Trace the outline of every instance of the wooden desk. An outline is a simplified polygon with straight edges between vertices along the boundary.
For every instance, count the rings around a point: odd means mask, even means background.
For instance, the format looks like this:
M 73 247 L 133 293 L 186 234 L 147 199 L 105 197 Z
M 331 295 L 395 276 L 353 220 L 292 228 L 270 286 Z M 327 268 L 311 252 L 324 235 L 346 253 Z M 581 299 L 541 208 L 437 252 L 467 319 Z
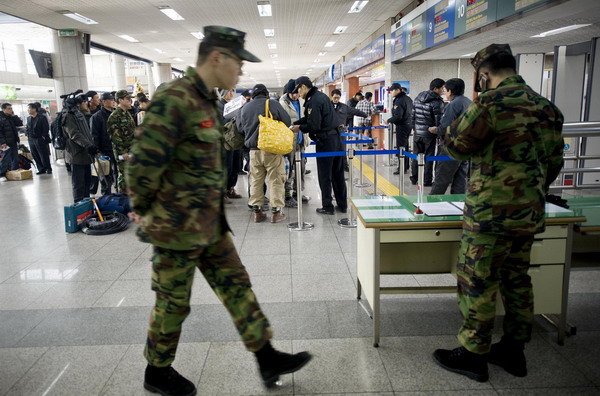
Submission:
M 455 274 L 459 245 L 462 233 L 462 216 L 431 217 L 424 215 L 413 215 L 416 196 L 401 197 L 356 197 L 351 200 L 360 220 L 357 225 L 357 258 L 358 298 L 365 297 L 367 305 L 364 309 L 372 311 L 374 346 L 378 347 L 380 339 L 380 294 L 456 293 L 456 286 L 380 287 L 380 275 L 393 274 Z M 557 327 L 559 344 L 563 343 L 567 330 L 566 322 L 573 224 L 585 221 L 585 217 L 571 213 L 547 213 L 546 232 L 536 235 L 531 254 L 531 266 L 529 273 L 532 279 L 535 301 L 535 314 L 558 314 Z M 454 202 L 464 200 L 464 195 L 424 196 L 424 202 Z M 397 215 L 389 209 L 403 209 L 409 212 L 407 217 L 399 218 L 387 218 L 385 214 Z M 374 211 L 378 211 L 383 218 L 373 218 Z M 390 200 L 396 201 L 397 207 L 389 207 Z M 499 305 L 499 314 L 504 309 Z

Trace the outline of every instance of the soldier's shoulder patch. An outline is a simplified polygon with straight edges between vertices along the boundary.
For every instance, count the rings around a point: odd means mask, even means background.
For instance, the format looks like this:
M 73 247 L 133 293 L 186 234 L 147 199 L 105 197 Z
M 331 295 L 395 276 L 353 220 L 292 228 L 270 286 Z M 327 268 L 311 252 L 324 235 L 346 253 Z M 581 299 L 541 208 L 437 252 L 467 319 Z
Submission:
M 310 115 L 312 112 L 312 108 L 308 108 L 308 114 Z
M 396 105 L 392 108 L 397 109 L 398 107 L 398 105 Z
M 212 128 L 216 125 L 215 124 L 214 120 L 210 119 L 202 121 L 197 125 L 201 128 Z

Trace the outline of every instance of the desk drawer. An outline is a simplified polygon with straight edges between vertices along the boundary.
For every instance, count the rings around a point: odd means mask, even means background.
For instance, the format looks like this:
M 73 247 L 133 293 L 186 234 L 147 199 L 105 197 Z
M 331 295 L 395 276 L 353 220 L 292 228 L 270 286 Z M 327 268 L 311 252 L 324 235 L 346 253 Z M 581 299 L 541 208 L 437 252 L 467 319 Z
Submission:
M 546 229 L 543 233 L 535 235 L 536 239 L 559 238 L 567 238 L 568 232 L 568 226 L 564 225 L 550 225 L 552 226 L 547 225 Z
M 407 230 L 381 230 L 380 235 L 380 242 L 383 243 L 410 242 L 444 242 L 461 241 L 462 229 L 445 229 L 440 229 Z
M 541 240 L 535 239 L 532 246 L 531 253 L 531 265 L 558 264 L 564 264 L 566 253 L 566 239 L 547 239 Z

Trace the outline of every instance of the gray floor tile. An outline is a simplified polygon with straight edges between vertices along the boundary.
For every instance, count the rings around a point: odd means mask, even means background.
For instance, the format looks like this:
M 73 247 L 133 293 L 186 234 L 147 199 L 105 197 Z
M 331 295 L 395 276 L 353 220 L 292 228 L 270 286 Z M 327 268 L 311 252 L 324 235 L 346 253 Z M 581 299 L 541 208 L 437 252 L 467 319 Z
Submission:
M 27 267 L 31 263 L 21 262 L 17 262 L 13 263 L 0 263 L 0 283 L 4 283 L 3 282 L 17 274 L 22 270 Z
M 575 335 L 567 338 L 563 346 L 557 345 L 555 334 L 549 333 L 541 335 L 560 355 L 566 357 L 571 364 L 582 372 L 585 376 L 597 386 L 600 386 L 600 332 L 596 331 L 594 332 L 579 332 Z
M 572 363 L 565 359 L 556 351 L 551 342 L 544 339 L 543 335 L 534 334 L 531 342 L 527 344 L 525 351 L 528 369 L 528 375 L 524 378 L 517 378 L 507 373 L 501 368 L 496 366 L 490 365 L 490 381 L 495 389 L 534 388 L 540 388 L 547 387 L 551 388 L 570 387 L 578 387 L 593 386 L 594 384 L 583 375 Z
M 79 308 L 92 307 L 97 300 L 108 290 L 113 281 L 87 281 L 85 282 L 62 282 L 56 284 L 41 295 L 26 308 L 31 309 L 44 309 L 67 308 Z
M 47 350 L 49 348 L 8 348 L 6 349 L 0 349 L 0 367 L 3 367 L 0 371 L 0 395 L 6 394 L 9 390 L 35 363 Z
M 58 282 L 69 281 L 72 273 L 76 269 L 81 265 L 81 261 L 73 260 L 75 261 L 55 262 L 49 262 L 39 261 L 29 265 L 10 278 L 4 283 L 26 283 L 49 282 Z
M 570 275 L 569 290 L 572 293 L 600 293 L 600 269 L 586 269 L 582 270 L 571 271 Z
M 342 251 L 339 244 L 335 238 L 329 238 L 325 239 L 321 237 L 316 236 L 311 238 L 293 239 L 291 241 L 291 250 L 292 256 L 297 255 L 314 254 L 314 252 L 342 253 Z
M 470 390 L 448 391 L 427 391 L 417 392 L 413 391 L 407 392 L 395 392 L 394 395 L 397 396 L 434 396 L 494 396 L 498 394 L 495 390 L 483 390 L 479 389 L 477 390 Z
M 292 302 L 292 275 L 274 275 L 272 276 L 251 276 L 252 288 L 257 298 L 260 303 L 275 302 Z
M 93 304 L 94 307 L 106 307 L 149 306 L 153 306 L 155 302 L 155 294 L 151 289 L 151 282 L 148 278 L 147 280 L 118 280 L 113 283 L 109 284 L 104 293 L 97 298 Z
M 314 252 L 316 253 L 297 255 L 292 256 L 292 274 L 322 274 L 349 273 L 344 257 L 341 253 L 322 253 Z
M 240 337 L 226 308 L 221 304 L 213 305 L 195 305 L 191 307 L 191 312 L 183 325 L 181 340 L 183 342 L 210 342 L 239 341 Z
M 280 239 L 275 239 L 265 238 L 263 239 L 249 239 L 244 241 L 242 248 L 239 252 L 240 256 L 259 255 L 290 255 L 290 247 L 288 243 L 282 243 Z
M 196 271 L 192 288 L 192 293 L 190 303 L 195 305 L 200 304 L 222 304 L 203 276 L 199 271 Z
M 497 389 L 497 393 L 502 396 L 518 395 L 521 396 L 551 396 L 574 395 L 579 395 L 583 396 L 587 395 L 591 396 L 599 394 L 600 390 L 599 388 L 591 387 L 574 387 L 570 388 L 550 388 L 528 389 Z
M 463 376 L 449 372 L 439 367 L 432 359 L 432 354 L 435 349 L 442 348 L 456 348 L 456 338 L 452 336 L 439 336 L 435 337 L 417 336 L 409 337 L 397 337 L 383 338 L 378 350 L 393 386 L 394 391 L 439 391 L 462 390 L 492 390 L 490 383 L 480 383 L 475 381 L 465 380 Z
M 6 283 L 0 284 L 0 310 L 6 310 L 25 309 L 45 292 L 56 284 L 51 282 L 43 283 L 10 284 L 9 284 L 5 282 Z
M 87 260 L 94 261 L 102 260 L 106 258 L 109 253 L 111 257 L 117 257 L 123 260 L 130 262 L 139 257 L 141 253 L 145 251 L 147 245 L 137 241 L 132 241 L 128 243 L 123 242 L 119 243 L 111 243 L 105 247 L 98 250 L 92 255 L 87 258 Z
M 356 298 L 356 289 L 350 273 L 343 274 L 326 274 L 304 275 L 293 275 L 292 283 L 293 285 L 293 301 L 316 301 L 339 300 L 351 300 Z
M 9 347 L 13 347 L 33 329 L 41 323 L 53 311 L 45 310 L 15 310 L 13 311 L 0 311 L 0 348 Z
M 241 260 L 251 277 L 251 280 L 254 276 L 269 275 L 287 275 L 291 274 L 290 255 L 262 255 L 260 256 L 256 255 L 240 256 Z
M 105 385 L 101 393 L 104 396 L 129 396 L 137 395 L 141 396 L 150 394 L 143 387 L 144 371 L 147 364 L 143 354 L 144 348 L 144 344 L 136 344 L 130 346 L 120 362 Z M 182 375 L 191 381 L 195 384 L 199 381 L 202 370 L 209 348 L 209 343 L 179 343 L 177 351 L 177 355 L 173 367 Z M 198 394 L 204 394 L 201 389 Z
M 299 394 L 322 393 L 331 393 L 387 391 L 392 391 L 391 385 L 380 357 L 376 349 L 372 347 L 370 341 L 366 339 L 332 339 L 328 340 L 297 340 L 293 341 L 294 352 L 306 350 L 315 356 L 305 368 L 294 374 L 294 391 Z
M 128 268 L 132 261 L 128 259 L 110 259 L 99 261 L 85 260 L 82 264 L 68 274 L 65 280 L 72 281 L 113 281 L 119 278 L 120 275 Z
M 146 253 L 142 253 L 139 259 L 134 260 L 132 264 L 120 275 L 119 280 L 147 280 L 151 279 L 152 271 L 152 265 L 151 260 L 146 257 L 141 257 Z
M 44 354 L 22 378 L 13 387 L 9 393 L 16 395 L 98 395 L 118 364 L 127 349 L 126 345 L 121 346 L 92 346 L 58 347 L 52 348 Z
M 309 339 L 322 339 L 331 338 L 331 332 L 328 324 L 329 320 L 326 303 L 322 302 L 267 303 L 260 306 L 270 322 L 273 329 L 275 338 L 280 340 Z
M 288 375 L 282 377 L 283 385 L 267 392 L 262 383 L 254 356 L 245 349 L 241 342 L 233 343 L 212 343 L 206 360 L 198 386 L 202 393 L 208 395 L 231 395 L 288 394 L 292 394 L 294 390 L 292 376 Z M 285 352 L 291 352 L 291 341 L 279 341 L 274 343 L 274 347 Z

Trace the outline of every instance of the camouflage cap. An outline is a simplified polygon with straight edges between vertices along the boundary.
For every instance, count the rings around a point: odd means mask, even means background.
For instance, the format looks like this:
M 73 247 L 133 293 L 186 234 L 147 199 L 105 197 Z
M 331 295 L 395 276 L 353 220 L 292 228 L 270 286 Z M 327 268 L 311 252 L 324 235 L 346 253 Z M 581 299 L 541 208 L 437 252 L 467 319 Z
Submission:
M 208 45 L 213 46 L 226 48 L 243 60 L 251 62 L 262 62 L 259 58 L 244 49 L 245 37 L 246 33 L 229 27 L 219 26 L 204 26 L 204 38 L 202 42 Z
M 129 97 L 130 97 L 130 93 L 127 90 L 123 89 L 122 90 L 118 90 L 115 95 L 115 99 L 123 99 Z
M 506 53 L 512 55 L 511 47 L 507 44 L 492 44 L 487 47 L 478 51 L 474 58 L 471 61 L 472 66 L 477 70 L 478 70 L 482 63 L 488 59 L 492 56 L 501 53 Z

